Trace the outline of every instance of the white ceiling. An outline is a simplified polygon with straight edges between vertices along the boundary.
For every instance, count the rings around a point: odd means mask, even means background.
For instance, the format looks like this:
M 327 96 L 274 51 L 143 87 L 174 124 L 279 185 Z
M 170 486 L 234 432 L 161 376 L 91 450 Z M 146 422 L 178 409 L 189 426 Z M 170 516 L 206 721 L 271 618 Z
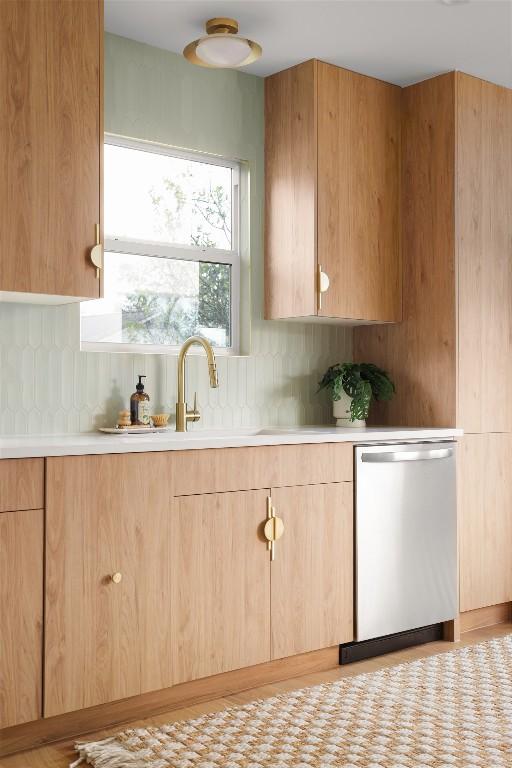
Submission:
M 401 85 L 405 85 L 448 70 L 457 69 L 512 88 L 512 0 L 472 0 L 447 4 L 441 0 L 222 0 L 215 1 L 177 0 L 105 0 L 105 28 L 110 32 L 179 53 L 188 42 L 204 34 L 204 22 L 214 16 L 230 16 L 239 20 L 241 34 L 258 41 L 263 47 L 263 59 L 245 68 L 247 72 L 264 76 L 310 58 L 317 58 Z

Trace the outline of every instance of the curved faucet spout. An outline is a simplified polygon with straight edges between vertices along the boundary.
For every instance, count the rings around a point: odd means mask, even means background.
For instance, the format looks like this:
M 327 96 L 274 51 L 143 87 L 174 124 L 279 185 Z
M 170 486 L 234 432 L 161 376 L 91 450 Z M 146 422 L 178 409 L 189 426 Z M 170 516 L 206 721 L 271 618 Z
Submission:
M 188 411 L 185 400 L 185 366 L 186 356 L 191 346 L 196 344 L 202 346 L 207 356 L 210 385 L 213 388 L 218 387 L 218 381 L 215 355 L 209 342 L 204 338 L 200 336 L 192 336 L 185 341 L 180 350 L 178 360 L 178 378 L 176 412 L 176 431 L 186 431 L 188 421 L 198 421 L 200 417 L 199 412 L 195 406 L 192 411 Z

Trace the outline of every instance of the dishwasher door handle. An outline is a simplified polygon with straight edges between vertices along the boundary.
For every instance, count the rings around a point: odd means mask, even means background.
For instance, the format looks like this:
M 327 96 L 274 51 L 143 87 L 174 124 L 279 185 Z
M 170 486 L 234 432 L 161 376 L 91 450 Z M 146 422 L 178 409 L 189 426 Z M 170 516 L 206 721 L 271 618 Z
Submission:
M 413 451 L 384 452 L 375 453 L 369 452 L 361 454 L 361 461 L 367 463 L 403 462 L 408 461 L 421 461 L 450 458 L 453 454 L 453 448 L 436 449 Z

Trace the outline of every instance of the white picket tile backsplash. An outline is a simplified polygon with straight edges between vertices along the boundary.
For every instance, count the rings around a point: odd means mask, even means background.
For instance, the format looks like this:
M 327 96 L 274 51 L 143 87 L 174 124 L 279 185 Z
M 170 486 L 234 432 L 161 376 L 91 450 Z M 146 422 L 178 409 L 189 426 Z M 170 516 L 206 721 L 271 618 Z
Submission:
M 79 308 L 75 305 L 50 307 L 4 304 L 0 306 L 0 359 L 2 406 L 0 413 L 0 434 L 75 433 L 113 424 L 119 410 L 127 407 L 139 373 L 147 374 L 146 385 L 154 411 L 173 411 L 176 395 L 176 357 L 160 355 L 133 355 L 80 351 L 78 334 Z M 205 360 L 200 356 L 190 356 L 187 362 L 187 397 L 191 401 L 196 388 L 202 412 L 201 426 L 214 428 L 315 423 L 330 423 L 331 407 L 325 395 L 316 396 L 317 382 L 322 372 L 329 364 L 350 354 L 351 330 L 332 326 L 315 326 L 258 322 L 258 351 L 247 357 L 218 357 L 219 389 L 209 389 Z

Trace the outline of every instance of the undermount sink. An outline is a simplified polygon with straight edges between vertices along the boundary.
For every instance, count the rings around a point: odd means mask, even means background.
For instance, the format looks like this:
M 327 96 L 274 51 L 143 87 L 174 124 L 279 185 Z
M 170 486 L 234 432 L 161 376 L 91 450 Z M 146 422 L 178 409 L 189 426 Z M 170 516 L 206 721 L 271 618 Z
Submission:
M 139 439 L 144 441 L 153 440 L 182 441 L 191 442 L 203 440 L 241 440 L 249 438 L 278 436 L 288 436 L 321 435 L 327 432 L 332 432 L 333 428 L 326 426 L 269 427 L 259 428 L 207 429 L 196 428 L 183 432 L 177 432 L 170 425 L 167 429 L 158 431 L 149 430 L 145 433 L 116 430 L 115 434 L 129 438 L 131 443 Z M 100 430 L 112 434 L 115 430 Z
M 240 438 L 261 436 L 305 434 L 320 434 L 329 428 L 318 426 L 319 427 L 311 426 L 307 427 L 281 427 L 218 429 L 194 429 L 184 432 L 176 432 L 171 428 L 164 432 L 154 433 L 148 433 L 148 435 L 137 435 L 141 437 L 163 437 L 169 439 L 170 437 L 183 440 L 211 439 Z
M 185 432 L 175 432 L 171 429 L 166 432 L 159 433 L 159 437 L 173 438 L 192 441 L 206 439 L 210 440 L 232 438 L 246 438 L 262 436 L 275 436 L 286 435 L 291 436 L 296 435 L 315 434 L 319 435 L 325 433 L 330 427 L 314 426 L 299 427 L 278 427 L 226 429 L 195 429 Z

